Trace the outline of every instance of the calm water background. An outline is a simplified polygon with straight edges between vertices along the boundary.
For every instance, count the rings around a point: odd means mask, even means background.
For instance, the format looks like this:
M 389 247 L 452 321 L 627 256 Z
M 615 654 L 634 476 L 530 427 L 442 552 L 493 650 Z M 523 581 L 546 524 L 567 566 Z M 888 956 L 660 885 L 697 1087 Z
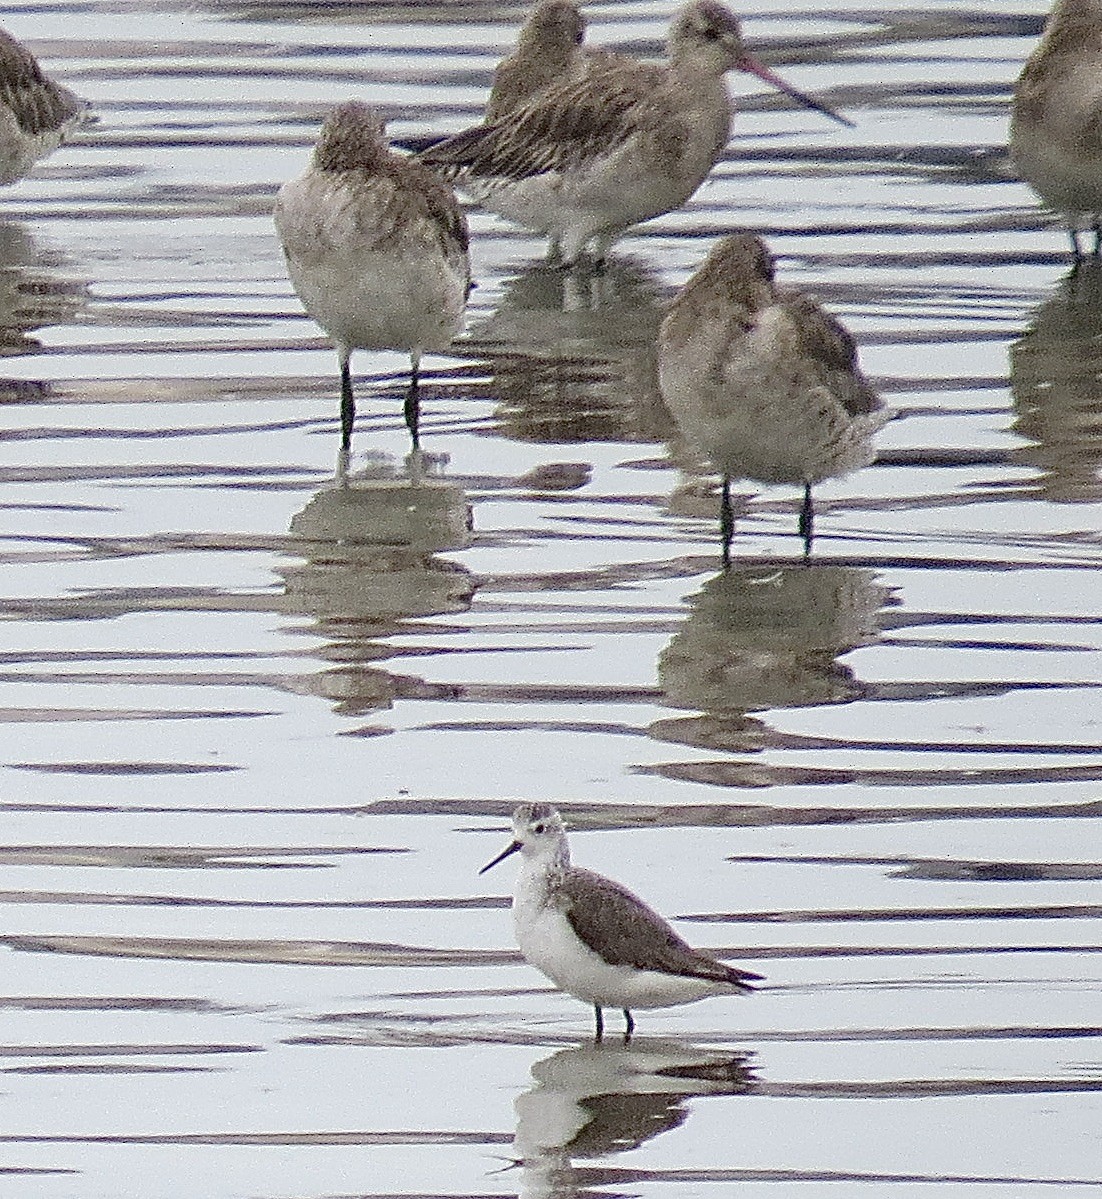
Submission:
M 360 415 L 348 478 L 336 478 L 336 358 L 291 294 L 268 214 L 276 186 L 303 167 L 325 107 L 356 96 L 383 108 L 397 137 L 457 129 L 474 120 L 522 10 L 481 4 L 71 2 L 0 5 L 3 24 L 94 106 L 100 121 L 0 199 L 2 638 L 0 1170 L 20 1197 L 606 1196 L 1088 1196 L 1102 1189 L 1100 656 L 1102 275 L 1091 267 L 1069 282 L 1065 243 L 1004 161 L 1008 89 L 1043 22 L 1036 0 L 843 7 L 758 0 L 744 30 L 766 59 L 855 119 L 849 131 L 732 80 L 744 103 L 729 154 L 690 206 L 626 237 L 604 279 L 563 283 L 526 235 L 472 212 L 474 291 L 467 341 L 429 364 L 423 408 L 425 461 L 409 464 L 400 410 L 402 355 L 359 353 Z M 800 566 L 794 493 L 745 487 L 731 572 L 718 574 L 713 480 L 678 440 L 656 394 L 651 347 L 662 304 L 721 232 L 746 225 L 767 234 L 786 281 L 810 288 L 845 318 L 897 418 L 883 432 L 876 466 L 821 488 L 815 562 Z M 551 799 L 569 814 L 576 858 L 638 888 L 692 939 L 769 976 L 759 996 L 643 1014 L 634 1047 L 590 1047 L 591 1014 L 517 960 L 507 908 L 511 864 L 479 879 L 517 800 Z M 589 5 L 593 41 L 657 54 L 671 3 Z

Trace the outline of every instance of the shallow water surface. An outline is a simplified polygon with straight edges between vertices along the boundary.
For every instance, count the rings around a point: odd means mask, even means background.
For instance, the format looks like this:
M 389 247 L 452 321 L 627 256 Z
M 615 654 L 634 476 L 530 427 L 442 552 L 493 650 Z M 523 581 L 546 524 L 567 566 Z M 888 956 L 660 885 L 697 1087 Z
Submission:
M 423 456 L 411 461 L 401 413 L 403 355 L 357 353 L 359 415 L 350 463 L 338 465 L 336 356 L 291 293 L 269 215 L 276 187 L 304 167 L 325 107 L 358 96 L 383 109 L 400 139 L 458 129 L 475 119 L 522 10 L 518 5 L 41 3 L 0 6 L 4 24 L 95 109 L 99 120 L 0 199 L 2 673 L 3 779 L 0 1167 L 33 1199 L 182 1196 L 729 1195 L 1097 1195 L 1100 1187 L 1100 784 L 1101 274 L 1095 263 L 1069 277 L 1065 239 L 1013 175 L 1004 152 L 1008 90 L 1043 23 L 1035 0 L 888 8 L 760 1 L 743 22 L 761 56 L 856 121 L 848 131 L 733 78 L 742 106 L 729 153 L 686 210 L 649 223 L 621 241 L 604 276 L 566 277 L 542 264 L 537 240 L 472 210 L 474 290 L 465 339 L 424 365 Z M 664 304 L 721 233 L 747 226 L 767 235 L 784 281 L 812 290 L 845 320 L 894 415 L 874 466 L 818 488 L 815 555 L 802 563 L 793 491 L 740 484 L 732 569 L 719 572 L 715 480 L 681 440 L 656 391 L 653 342 Z M 576 859 L 636 887 L 691 940 L 768 977 L 759 995 L 640 1014 L 636 1041 L 592 1046 L 590 1012 L 519 961 L 507 912 L 512 862 L 480 878 L 519 800 L 555 802 L 568 817 Z M 657 54 L 672 4 L 612 2 L 589 8 L 592 41 Z

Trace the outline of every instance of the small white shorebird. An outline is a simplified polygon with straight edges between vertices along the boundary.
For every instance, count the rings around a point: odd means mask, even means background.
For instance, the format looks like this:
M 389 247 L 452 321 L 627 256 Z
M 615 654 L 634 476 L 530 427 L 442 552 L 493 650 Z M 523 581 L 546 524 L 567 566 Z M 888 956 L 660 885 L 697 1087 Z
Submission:
M 631 1010 L 679 1005 L 718 995 L 748 993 L 763 976 L 733 967 L 689 946 L 667 922 L 621 884 L 588 870 L 572 866 L 563 822 L 555 809 L 543 803 L 519 805 L 512 815 L 514 841 L 479 872 L 483 873 L 517 851 L 523 858 L 513 895 L 513 915 L 518 945 L 525 959 L 563 990 L 595 1008 L 596 1040 L 603 1038 L 603 1007 L 621 1007 L 625 1018 L 625 1043 L 635 1029 Z
M 668 38 L 668 63 L 658 66 L 610 55 L 607 69 L 590 69 L 546 88 L 502 119 L 474 127 L 424 150 L 421 159 L 447 172 L 474 199 L 488 209 L 561 245 L 564 262 L 571 265 L 592 241 L 594 259 L 599 264 L 619 235 L 636 223 L 681 207 L 704 181 L 727 144 L 733 111 L 723 78 L 730 69 L 752 73 L 802 103 L 846 124 L 851 123 L 783 81 L 746 51 L 736 16 L 716 0 L 692 0 L 675 15 Z
M 411 375 L 405 402 L 405 419 L 416 448 L 418 444 L 418 370 L 422 351 L 444 351 L 461 328 L 470 282 L 467 225 L 451 188 L 425 167 L 388 149 L 381 120 L 363 103 L 349 101 L 327 115 L 310 164 L 303 175 L 282 185 L 273 214 L 293 285 L 309 315 L 329 334 L 336 346 L 340 365 L 342 449 L 348 450 L 355 415 L 350 362 L 352 349 L 402 349 L 410 353 Z
M 586 68 L 587 52 L 583 47 L 585 23 L 575 0 L 539 0 L 520 29 L 516 48 L 495 67 L 491 92 L 483 119 L 488 123 L 499 120 L 520 107 L 551 84 L 579 76 Z
M 1094 255 L 1102 251 L 1102 0 L 1057 0 L 1050 14 L 1043 37 L 1027 61 L 1016 83 L 1012 109 L 1010 148 L 1018 171 L 1047 205 L 1064 216 L 1068 224 L 1074 258 L 1078 262 L 1082 256 L 1078 234 L 1081 229 L 1094 230 Z
M 746 233 L 721 239 L 671 304 L 658 335 L 658 375 L 662 397 L 688 442 L 709 458 L 722 475 L 721 520 L 724 565 L 728 563 L 734 523 L 729 488 L 733 477 L 768 483 L 796 483 L 804 487 L 799 526 L 806 557 L 811 550 L 813 517 L 812 486 L 827 478 L 843 475 L 870 463 L 874 456 L 872 436 L 891 416 L 859 368 L 854 341 L 841 324 L 807 295 L 776 287 L 772 255 L 758 236 Z
M 0 28 L 0 184 L 11 184 L 24 177 L 38 160 L 53 152 L 64 139 L 86 119 L 86 104 L 71 91 L 47 77 L 32 54 L 19 41 Z

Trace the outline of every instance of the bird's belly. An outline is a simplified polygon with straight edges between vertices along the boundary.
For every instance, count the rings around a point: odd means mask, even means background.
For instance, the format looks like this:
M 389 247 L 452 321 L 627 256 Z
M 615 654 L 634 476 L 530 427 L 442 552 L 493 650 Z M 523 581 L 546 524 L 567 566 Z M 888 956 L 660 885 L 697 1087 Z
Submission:
M 447 262 L 442 255 L 362 250 L 343 254 L 335 252 L 307 263 L 288 258 L 289 274 L 307 311 L 336 341 L 350 348 L 408 350 L 413 349 L 444 350 L 461 327 L 466 295 L 466 272 Z
M 517 940 L 523 956 L 562 990 L 582 1001 L 599 1006 L 643 1009 L 693 1002 L 711 995 L 733 992 L 734 988 L 721 982 L 681 977 L 609 964 L 580 941 L 564 915 L 552 906 L 536 910 L 514 909 Z
M 727 476 L 769 483 L 813 484 L 866 466 L 875 455 L 871 436 L 887 417 L 883 412 L 851 417 L 831 392 L 791 357 L 761 353 L 752 345 L 717 364 L 692 339 L 677 352 L 662 352 L 659 367 L 660 392 L 686 439 Z
M 67 126 L 40 134 L 28 134 L 18 125 L 7 106 L 0 101 L 0 185 L 6 185 L 22 179 L 37 161 L 52 152 L 60 143 Z
M 1016 103 L 1011 129 L 1011 153 L 1018 171 L 1051 208 L 1070 214 L 1091 214 L 1102 211 L 1102 138 L 1099 134 L 1102 105 L 1101 63 L 1093 59 L 1063 76 L 1042 78 Z

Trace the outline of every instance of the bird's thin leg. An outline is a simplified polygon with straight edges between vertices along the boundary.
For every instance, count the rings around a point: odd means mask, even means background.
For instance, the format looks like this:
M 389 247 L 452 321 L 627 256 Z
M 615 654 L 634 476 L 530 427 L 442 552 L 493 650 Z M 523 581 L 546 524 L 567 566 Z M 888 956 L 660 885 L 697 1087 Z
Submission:
M 412 438 L 412 445 L 415 450 L 419 448 L 419 355 L 415 350 L 411 355 L 410 383 L 406 395 L 404 409 L 405 422 Z
M 1081 263 L 1083 256 L 1080 244 L 1078 230 L 1074 227 L 1069 230 L 1069 236 L 1073 257 L 1074 265 L 1077 266 Z
M 595 1043 L 599 1043 L 603 1040 L 604 1024 L 602 1008 L 598 1005 L 594 1005 L 595 1019 Z
M 629 1009 L 622 1009 L 625 1020 L 625 1030 L 623 1040 L 625 1045 L 630 1042 L 635 1026 L 634 1019 Z
M 339 351 L 341 393 L 341 449 L 346 451 L 350 448 L 350 444 L 355 414 L 355 407 L 350 368 L 350 351 L 342 347 Z
M 730 564 L 730 548 L 734 532 L 734 518 L 730 493 L 730 476 L 724 475 L 722 481 L 720 519 L 722 565 L 725 570 Z
M 1095 214 L 1092 220 L 1092 229 L 1094 236 L 1093 255 L 1097 258 L 1102 256 L 1102 216 Z
M 803 500 L 801 506 L 799 520 L 799 532 L 803 540 L 804 552 L 805 559 L 810 557 L 813 532 L 813 516 L 814 516 L 811 485 L 805 482 Z

